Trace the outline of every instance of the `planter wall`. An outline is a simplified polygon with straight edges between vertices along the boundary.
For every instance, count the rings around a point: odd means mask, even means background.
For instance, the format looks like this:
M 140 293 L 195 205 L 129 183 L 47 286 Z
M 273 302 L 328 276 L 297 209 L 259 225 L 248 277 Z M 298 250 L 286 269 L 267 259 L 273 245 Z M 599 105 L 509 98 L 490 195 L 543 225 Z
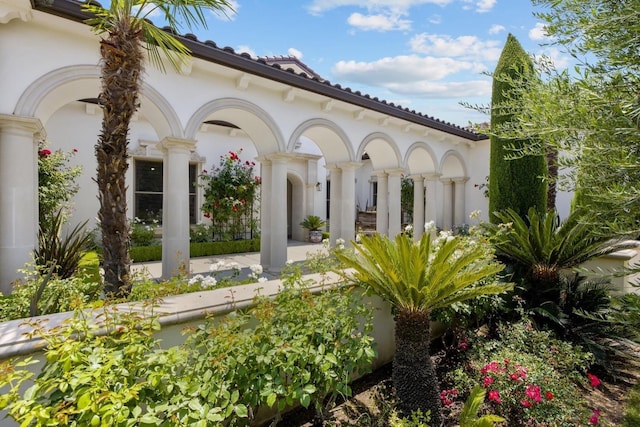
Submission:
M 165 298 L 155 312 L 164 314 L 159 318 L 162 328 L 156 335 L 162 340 L 162 347 L 166 348 L 180 344 L 185 340 L 180 331 L 186 326 L 202 324 L 206 315 L 212 313 L 216 316 L 224 316 L 235 309 L 246 308 L 254 305 L 254 298 L 259 291 L 261 295 L 274 296 L 282 284 L 279 279 L 263 283 L 259 283 L 169 297 Z M 41 351 L 42 340 L 30 338 L 25 335 L 33 329 L 24 323 L 24 319 L 0 323 L 0 361 L 14 357 L 32 356 L 36 359 L 44 360 L 44 355 Z M 374 362 L 374 369 L 391 361 L 395 350 L 394 339 L 394 327 L 390 306 L 377 297 L 369 297 L 361 293 L 363 301 L 371 302 L 374 308 L 373 333 L 376 344 L 377 358 Z M 337 285 L 340 279 L 337 275 L 324 276 L 318 275 L 309 275 L 305 277 L 319 284 L 312 288 L 313 292 L 320 292 L 324 287 Z M 71 313 L 60 313 L 52 315 L 39 317 L 50 327 L 56 326 L 71 316 Z M 0 427 L 13 427 L 18 425 L 12 420 L 4 418 L 4 413 L 0 411 Z M 121 310 L 141 310 L 140 306 L 135 304 L 126 305 L 122 304 Z M 41 369 L 42 364 L 31 365 L 32 370 L 37 373 Z M 101 310 L 95 310 L 92 313 L 94 320 Z M 228 297 L 233 291 L 233 304 Z

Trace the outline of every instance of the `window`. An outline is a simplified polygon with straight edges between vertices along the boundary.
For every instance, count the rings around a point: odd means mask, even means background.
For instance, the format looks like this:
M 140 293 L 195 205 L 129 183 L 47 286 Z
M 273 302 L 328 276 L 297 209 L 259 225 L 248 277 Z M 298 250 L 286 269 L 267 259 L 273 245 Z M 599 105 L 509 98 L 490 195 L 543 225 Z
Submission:
M 163 165 L 162 161 L 145 160 L 135 160 L 135 179 L 134 211 L 136 217 L 145 222 L 149 222 L 156 220 L 161 224 L 162 218 L 163 188 Z M 197 177 L 195 164 L 189 164 L 189 215 L 191 224 L 196 224 L 196 185 Z

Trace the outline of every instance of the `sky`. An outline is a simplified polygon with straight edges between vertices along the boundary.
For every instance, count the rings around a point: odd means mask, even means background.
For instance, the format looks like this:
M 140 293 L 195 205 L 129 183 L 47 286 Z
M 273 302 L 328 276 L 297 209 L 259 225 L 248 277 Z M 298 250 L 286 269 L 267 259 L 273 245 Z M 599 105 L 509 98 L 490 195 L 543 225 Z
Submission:
M 207 28 L 193 31 L 201 41 L 212 40 L 220 47 L 230 46 L 237 52 L 249 52 L 253 57 L 274 56 L 295 56 L 318 74 L 329 81 L 460 126 L 488 121 L 488 116 L 462 106 L 460 102 L 488 105 L 491 95 L 491 77 L 485 74 L 494 70 L 508 34 L 513 34 L 529 54 L 550 56 L 559 68 L 567 67 L 570 58 L 556 47 L 549 45 L 541 21 L 533 15 L 544 10 L 532 6 L 530 0 L 230 0 L 235 12 L 226 17 L 211 13 Z

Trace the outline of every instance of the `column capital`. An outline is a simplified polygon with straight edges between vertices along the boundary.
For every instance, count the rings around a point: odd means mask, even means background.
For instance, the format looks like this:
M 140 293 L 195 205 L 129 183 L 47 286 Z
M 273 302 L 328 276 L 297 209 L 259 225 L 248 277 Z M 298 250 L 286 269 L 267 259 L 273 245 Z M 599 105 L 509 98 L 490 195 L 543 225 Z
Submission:
M 422 174 L 422 176 L 425 180 L 430 181 L 438 181 L 441 176 L 441 174 L 437 173 L 428 173 L 426 174 Z
M 380 170 L 376 170 L 372 171 L 372 175 L 374 175 L 378 177 L 384 177 L 388 176 L 388 174 L 385 170 L 379 169 Z
M 455 183 L 465 183 L 471 178 L 467 177 L 454 177 L 456 178 L 451 178 L 451 181 Z
M 354 170 L 359 168 L 362 167 L 362 162 L 337 162 L 326 166 L 328 169 L 336 167 L 337 168 L 344 170 Z
M 177 149 L 181 149 L 190 151 L 194 150 L 196 145 L 197 141 L 193 140 L 174 137 L 166 137 L 156 145 L 157 149 L 161 150 L 163 152 L 167 152 L 171 150 Z
M 421 174 L 412 174 L 407 177 L 411 178 L 414 182 L 417 182 L 418 181 L 423 183 L 424 181 L 424 176 Z
M 385 169 L 385 171 L 389 176 L 390 177 L 397 177 L 402 175 L 405 174 L 406 171 L 404 169 L 400 168 L 396 168 L 394 169 Z
M 286 163 L 293 159 L 297 157 L 296 154 L 290 153 L 273 152 L 275 153 L 270 153 L 258 156 L 256 159 L 261 163 L 265 163 L 269 162 L 274 163 L 280 163 L 278 164 Z
M 16 128 L 33 133 L 36 138 L 46 138 L 46 132 L 40 119 L 33 117 L 0 114 L 0 129 Z

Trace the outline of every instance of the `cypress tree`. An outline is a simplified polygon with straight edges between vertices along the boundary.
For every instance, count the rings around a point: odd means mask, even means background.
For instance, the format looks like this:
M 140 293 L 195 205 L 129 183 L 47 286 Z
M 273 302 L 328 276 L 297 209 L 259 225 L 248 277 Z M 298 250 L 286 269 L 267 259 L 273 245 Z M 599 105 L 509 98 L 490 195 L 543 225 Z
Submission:
M 524 218 L 531 206 L 542 213 L 546 210 L 547 185 L 543 178 L 547 171 L 545 156 L 529 155 L 514 159 L 505 158 L 515 153 L 519 149 L 531 143 L 530 139 L 503 139 L 491 135 L 489 190 L 490 199 L 489 204 L 490 218 L 493 223 L 500 222 L 492 213 L 509 208 L 513 209 Z M 518 106 L 512 89 L 515 82 L 521 84 L 535 77 L 533 62 L 513 35 L 509 34 L 493 75 L 491 126 L 494 129 L 507 128 Z

